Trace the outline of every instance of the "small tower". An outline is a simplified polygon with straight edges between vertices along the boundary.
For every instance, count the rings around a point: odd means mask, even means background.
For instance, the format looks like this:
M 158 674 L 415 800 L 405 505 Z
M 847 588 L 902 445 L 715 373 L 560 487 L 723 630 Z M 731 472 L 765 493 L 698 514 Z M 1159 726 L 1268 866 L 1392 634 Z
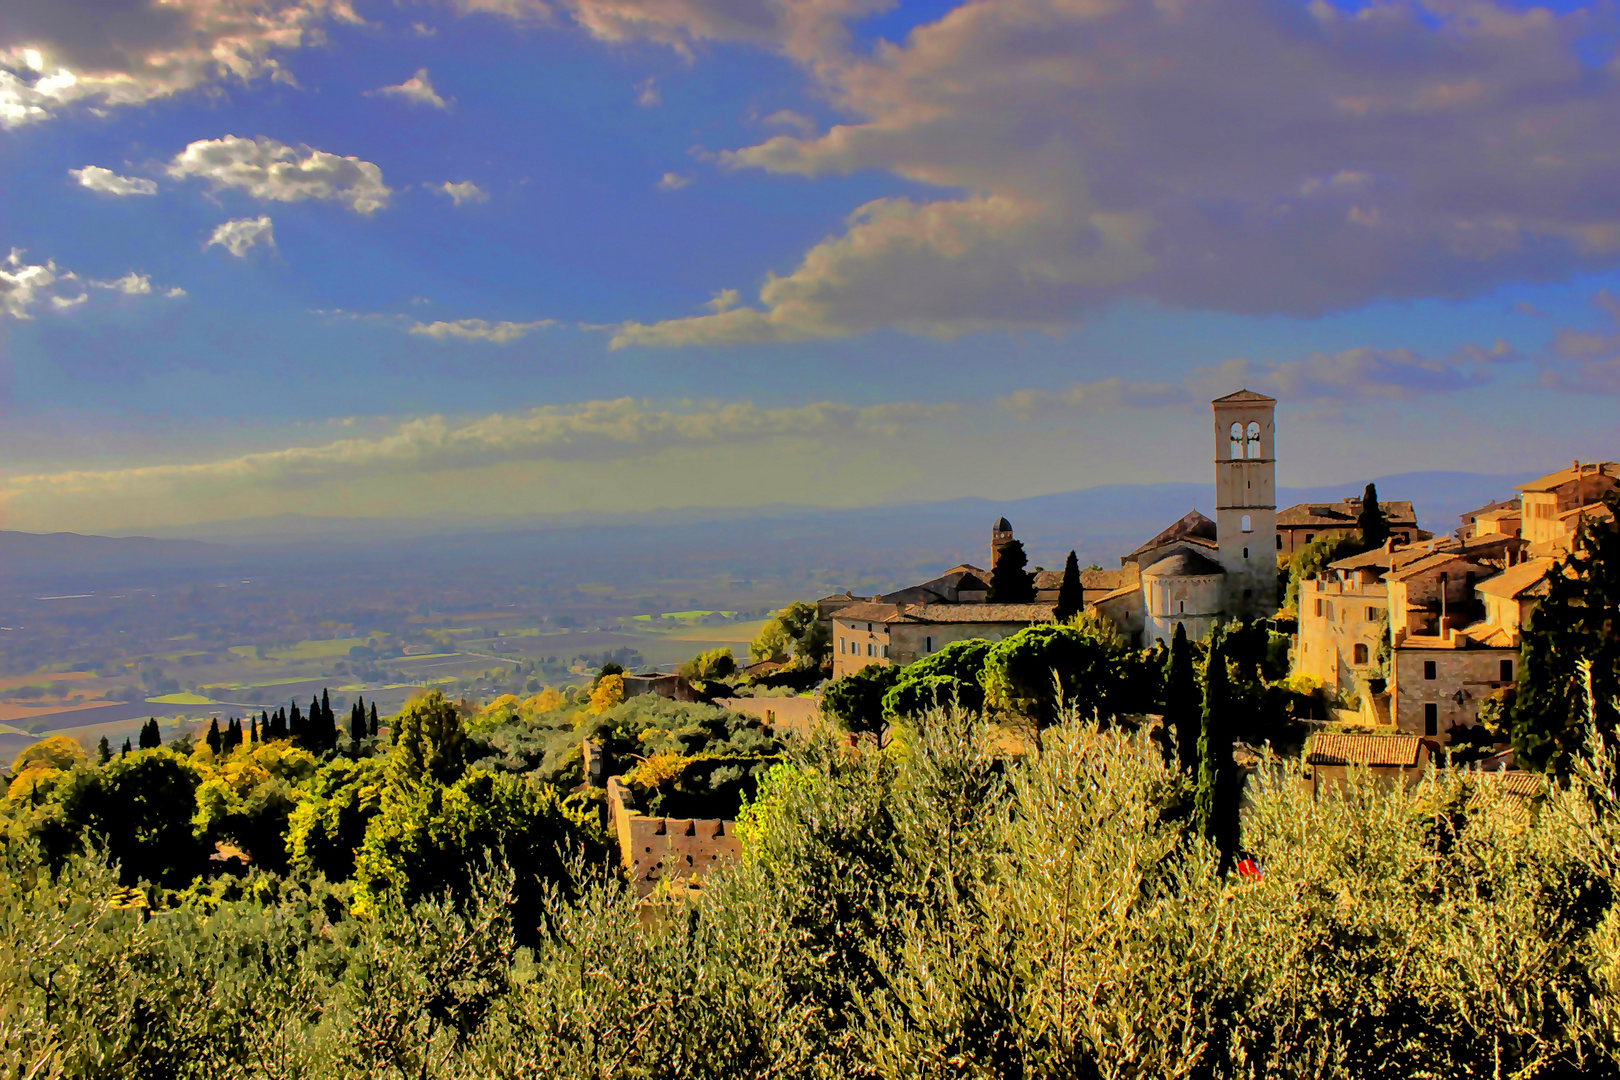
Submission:
M 990 546 L 990 562 L 987 569 L 994 570 L 1002 548 L 1014 539 L 1013 529 L 1009 521 L 1003 515 L 993 524 Z
M 1221 565 L 1226 570 L 1224 614 L 1249 619 L 1270 617 L 1277 609 L 1275 460 L 1274 399 L 1245 389 L 1212 401 L 1214 415 L 1217 540 Z

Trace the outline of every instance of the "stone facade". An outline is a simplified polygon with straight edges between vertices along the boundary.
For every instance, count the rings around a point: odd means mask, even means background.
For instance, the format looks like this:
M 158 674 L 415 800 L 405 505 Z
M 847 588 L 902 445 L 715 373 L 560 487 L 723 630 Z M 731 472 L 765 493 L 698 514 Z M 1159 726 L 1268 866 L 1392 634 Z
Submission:
M 1387 633 L 1388 589 L 1376 567 L 1340 572 L 1300 583 L 1295 669 L 1343 695 L 1363 691 L 1366 681 L 1379 672 L 1379 647 L 1383 635 Z
M 1144 609 L 1143 641 L 1172 641 L 1177 625 L 1184 627 L 1190 640 L 1203 640 L 1221 619 L 1225 580 L 1221 566 L 1208 558 L 1193 552 L 1180 552 L 1157 562 L 1142 572 L 1141 587 Z
M 1447 742 L 1451 727 L 1475 725 L 1480 707 L 1495 691 L 1512 685 L 1517 676 L 1518 646 L 1492 646 L 1453 629 L 1444 635 L 1408 635 L 1394 648 L 1391 669 L 1392 720 L 1402 732 Z
M 1216 456 L 1216 519 L 1219 562 L 1225 571 L 1223 615 L 1248 619 L 1271 617 L 1277 608 L 1275 463 L 1276 459 L 1274 413 L 1276 400 L 1244 389 L 1213 401 Z
M 914 605 L 868 602 L 844 607 L 833 616 L 833 676 L 840 677 L 870 665 L 907 664 L 941 649 L 955 641 L 976 639 L 1000 641 L 1033 624 L 1052 621 L 1055 609 L 1049 604 L 934 604 Z

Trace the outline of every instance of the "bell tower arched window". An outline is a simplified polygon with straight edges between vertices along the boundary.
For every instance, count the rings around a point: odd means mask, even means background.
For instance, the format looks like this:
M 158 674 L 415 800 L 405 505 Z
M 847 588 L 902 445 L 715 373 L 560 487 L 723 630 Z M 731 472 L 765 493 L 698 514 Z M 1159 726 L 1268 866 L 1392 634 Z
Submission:
M 1232 459 L 1239 460 L 1243 458 L 1244 454 L 1243 425 L 1239 422 L 1234 422 L 1230 429 L 1230 455 Z
M 1260 425 L 1256 422 L 1252 421 L 1247 424 L 1247 459 L 1258 459 L 1263 456 L 1260 438 Z
M 1251 515 L 1246 514 L 1241 516 L 1240 523 L 1241 532 L 1248 533 L 1253 531 Z

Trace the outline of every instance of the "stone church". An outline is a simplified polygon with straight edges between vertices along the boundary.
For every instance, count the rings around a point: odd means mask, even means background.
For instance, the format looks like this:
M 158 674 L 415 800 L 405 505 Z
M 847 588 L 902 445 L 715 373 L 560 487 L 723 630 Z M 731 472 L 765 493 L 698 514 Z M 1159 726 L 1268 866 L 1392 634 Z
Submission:
M 1189 638 L 1200 641 L 1221 620 L 1268 618 L 1277 610 L 1277 551 L 1279 547 L 1276 505 L 1274 399 L 1245 389 L 1212 401 L 1217 515 L 1213 521 L 1194 510 L 1120 560 L 1127 571 L 1134 566 L 1136 579 L 1089 603 L 1087 607 L 1116 623 L 1132 641 L 1148 646 L 1159 638 L 1168 643 L 1178 625 L 1185 626 Z

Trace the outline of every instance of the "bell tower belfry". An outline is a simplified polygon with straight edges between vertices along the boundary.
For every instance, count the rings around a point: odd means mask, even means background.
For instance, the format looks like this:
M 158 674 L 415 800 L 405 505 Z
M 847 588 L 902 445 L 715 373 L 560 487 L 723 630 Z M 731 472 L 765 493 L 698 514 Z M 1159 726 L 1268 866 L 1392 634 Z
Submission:
M 1219 560 L 1225 571 L 1225 615 L 1247 619 L 1272 617 L 1278 606 L 1276 561 L 1277 539 L 1276 525 L 1274 399 L 1245 389 L 1214 400 L 1216 515 Z

